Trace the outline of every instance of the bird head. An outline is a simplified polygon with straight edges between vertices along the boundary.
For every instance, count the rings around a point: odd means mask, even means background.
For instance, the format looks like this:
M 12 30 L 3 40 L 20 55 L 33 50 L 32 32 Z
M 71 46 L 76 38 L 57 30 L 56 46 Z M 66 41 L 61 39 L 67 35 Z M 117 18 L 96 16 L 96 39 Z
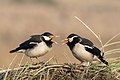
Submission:
M 44 41 L 49 42 L 56 43 L 57 45 L 57 42 L 52 39 L 60 36 L 55 36 L 51 33 L 50 32 L 46 32 L 42 34 L 42 37 Z
M 73 43 L 75 44 L 79 42 L 80 42 L 81 39 L 79 38 L 81 37 L 76 34 L 70 34 L 67 38 L 62 41 L 64 43 L 61 45 Z

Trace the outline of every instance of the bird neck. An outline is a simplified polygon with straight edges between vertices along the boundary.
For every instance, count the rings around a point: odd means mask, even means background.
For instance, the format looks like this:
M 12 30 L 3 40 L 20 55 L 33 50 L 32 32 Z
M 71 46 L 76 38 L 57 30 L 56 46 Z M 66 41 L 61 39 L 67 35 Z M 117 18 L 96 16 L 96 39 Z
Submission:
M 49 41 L 45 41 L 46 45 L 50 48 L 52 47 L 53 42 Z
M 69 47 L 71 51 L 74 47 L 76 45 L 73 43 L 69 43 L 69 41 L 67 44 Z

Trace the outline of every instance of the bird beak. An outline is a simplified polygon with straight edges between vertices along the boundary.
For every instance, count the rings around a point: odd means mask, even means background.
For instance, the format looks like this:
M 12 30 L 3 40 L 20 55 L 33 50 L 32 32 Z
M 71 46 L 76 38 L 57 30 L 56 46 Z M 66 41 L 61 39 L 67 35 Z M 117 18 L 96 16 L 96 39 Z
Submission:
M 69 40 L 69 38 L 62 40 L 63 43 L 61 44 L 63 45 L 67 44 Z
M 53 43 L 58 44 L 56 41 L 52 40 L 50 41 L 53 42 Z
M 61 36 L 50 36 L 48 37 L 53 38 L 59 37 Z
M 61 36 L 48 36 L 53 39 L 54 38 L 59 37 Z M 58 44 L 56 41 L 52 40 L 50 41 L 56 44 Z

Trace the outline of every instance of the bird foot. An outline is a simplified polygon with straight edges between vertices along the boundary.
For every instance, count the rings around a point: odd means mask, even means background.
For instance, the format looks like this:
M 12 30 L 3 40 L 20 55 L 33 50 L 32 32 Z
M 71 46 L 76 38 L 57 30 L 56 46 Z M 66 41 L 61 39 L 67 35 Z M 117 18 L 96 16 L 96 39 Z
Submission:
M 37 64 L 41 64 L 42 65 L 46 63 L 44 62 L 40 62 Z
M 90 65 L 90 63 L 88 62 L 84 62 L 80 64 L 84 67 L 86 67 Z
M 33 62 L 32 65 L 37 65 L 39 63 Z

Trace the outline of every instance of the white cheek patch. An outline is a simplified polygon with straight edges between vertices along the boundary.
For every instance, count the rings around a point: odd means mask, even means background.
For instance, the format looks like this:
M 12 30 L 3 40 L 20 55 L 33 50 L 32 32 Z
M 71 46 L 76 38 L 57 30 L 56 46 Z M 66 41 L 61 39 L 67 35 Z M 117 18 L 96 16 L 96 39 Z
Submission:
M 72 39 L 79 36 L 75 36 L 71 38 L 69 38 L 69 42 L 72 42 L 74 40 Z
M 46 41 L 50 41 L 48 40 L 52 39 L 46 36 L 43 36 Z
M 71 38 L 69 38 L 69 42 L 72 42 L 73 41 L 73 37 Z

